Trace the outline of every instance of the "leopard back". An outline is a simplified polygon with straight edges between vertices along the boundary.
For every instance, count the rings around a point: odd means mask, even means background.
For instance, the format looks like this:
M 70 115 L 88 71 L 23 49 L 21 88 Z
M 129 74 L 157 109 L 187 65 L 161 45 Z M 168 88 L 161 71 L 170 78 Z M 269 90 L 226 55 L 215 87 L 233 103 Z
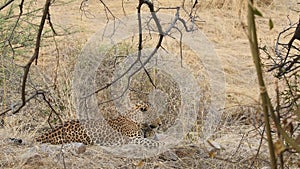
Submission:
M 74 142 L 80 142 L 84 144 L 92 144 L 92 142 L 91 138 L 87 133 L 87 132 L 86 128 L 82 125 L 83 121 L 75 120 L 70 120 L 72 121 L 68 121 L 61 125 L 57 126 L 53 129 L 52 129 L 36 138 L 36 141 L 39 142 L 43 143 L 60 144 Z
M 138 104 L 134 108 L 123 115 L 119 115 L 118 117 L 106 120 L 101 121 L 89 120 L 73 120 L 65 122 L 63 125 L 60 125 L 36 138 L 36 141 L 44 143 L 58 144 L 74 142 L 80 142 L 86 144 L 93 144 L 95 143 L 101 145 L 120 145 L 128 143 L 129 140 L 135 140 L 135 138 L 155 138 L 155 133 L 154 129 L 160 125 L 160 118 L 152 118 L 157 116 L 150 116 L 151 112 L 148 104 Z

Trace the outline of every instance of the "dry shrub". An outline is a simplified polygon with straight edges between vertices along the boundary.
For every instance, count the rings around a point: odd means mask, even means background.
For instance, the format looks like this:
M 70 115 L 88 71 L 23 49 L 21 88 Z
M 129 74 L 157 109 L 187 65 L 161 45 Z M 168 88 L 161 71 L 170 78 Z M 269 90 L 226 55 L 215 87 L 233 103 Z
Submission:
M 228 9 L 236 11 L 240 9 L 241 7 L 245 6 L 245 5 L 247 1 L 245 0 L 203 0 L 205 1 L 200 1 L 198 6 L 203 9 Z
M 234 10 L 239 9 L 246 6 L 248 1 L 246 0 L 204 0 L 199 2 L 199 6 L 200 6 L 205 9 L 209 8 L 210 9 L 230 9 Z M 259 7 L 267 7 L 273 4 L 274 0 L 262 0 L 258 1 L 255 1 Z

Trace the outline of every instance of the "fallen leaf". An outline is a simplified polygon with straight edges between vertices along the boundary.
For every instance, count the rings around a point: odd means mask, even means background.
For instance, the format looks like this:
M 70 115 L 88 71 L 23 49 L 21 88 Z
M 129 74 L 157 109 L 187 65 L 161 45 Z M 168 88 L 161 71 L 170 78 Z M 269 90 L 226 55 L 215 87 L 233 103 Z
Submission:
M 141 160 L 136 164 L 135 165 L 137 169 L 143 168 L 145 164 L 143 160 Z
M 217 151 L 213 151 L 213 150 L 209 152 L 209 157 L 211 158 L 215 158 L 217 154 Z
M 277 140 L 275 144 L 274 145 L 274 149 L 276 157 L 278 157 L 278 155 L 280 155 L 286 148 L 282 141 L 281 140 Z
M 271 31 L 274 27 L 274 24 L 271 18 L 269 20 L 269 28 Z

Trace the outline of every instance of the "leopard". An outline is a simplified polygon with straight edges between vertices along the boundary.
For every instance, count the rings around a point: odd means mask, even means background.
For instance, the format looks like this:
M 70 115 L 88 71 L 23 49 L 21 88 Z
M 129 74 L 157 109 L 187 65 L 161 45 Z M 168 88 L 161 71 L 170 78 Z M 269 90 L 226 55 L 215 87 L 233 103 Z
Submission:
M 145 138 L 150 138 L 154 139 L 154 135 L 155 136 L 157 131 L 160 130 L 161 124 L 162 126 L 162 121 L 160 116 L 151 104 L 152 103 L 150 103 L 146 101 L 137 101 L 139 102 L 135 102 L 132 109 L 134 111 L 129 111 L 121 116 L 117 116 L 120 117 L 124 117 L 128 119 L 128 118 L 139 124 L 139 128 L 141 128 L 143 132 Z M 120 127 L 123 129 L 125 129 L 125 127 Z M 112 125 L 112 123 L 109 124 Z M 156 140 L 157 138 L 155 137 L 155 138 Z
M 158 147 L 159 143 L 156 136 L 156 130 L 160 127 L 161 123 L 160 117 L 156 115 L 153 112 L 149 103 L 141 102 L 134 104 L 133 108 L 127 112 L 116 117 L 110 119 L 98 120 L 73 120 L 67 121 L 61 125 L 55 127 L 51 130 L 35 138 L 35 141 L 43 143 L 58 144 L 77 142 L 87 145 L 114 146 L 118 145 L 131 144 L 129 143 L 142 145 L 146 147 Z

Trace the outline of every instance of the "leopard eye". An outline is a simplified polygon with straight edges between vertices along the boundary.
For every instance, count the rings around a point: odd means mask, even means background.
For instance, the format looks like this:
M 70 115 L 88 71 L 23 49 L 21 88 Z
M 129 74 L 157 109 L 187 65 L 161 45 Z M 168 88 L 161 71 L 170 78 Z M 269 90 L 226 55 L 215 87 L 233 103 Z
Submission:
M 156 125 L 151 124 L 149 125 L 151 129 L 153 129 L 157 127 Z

